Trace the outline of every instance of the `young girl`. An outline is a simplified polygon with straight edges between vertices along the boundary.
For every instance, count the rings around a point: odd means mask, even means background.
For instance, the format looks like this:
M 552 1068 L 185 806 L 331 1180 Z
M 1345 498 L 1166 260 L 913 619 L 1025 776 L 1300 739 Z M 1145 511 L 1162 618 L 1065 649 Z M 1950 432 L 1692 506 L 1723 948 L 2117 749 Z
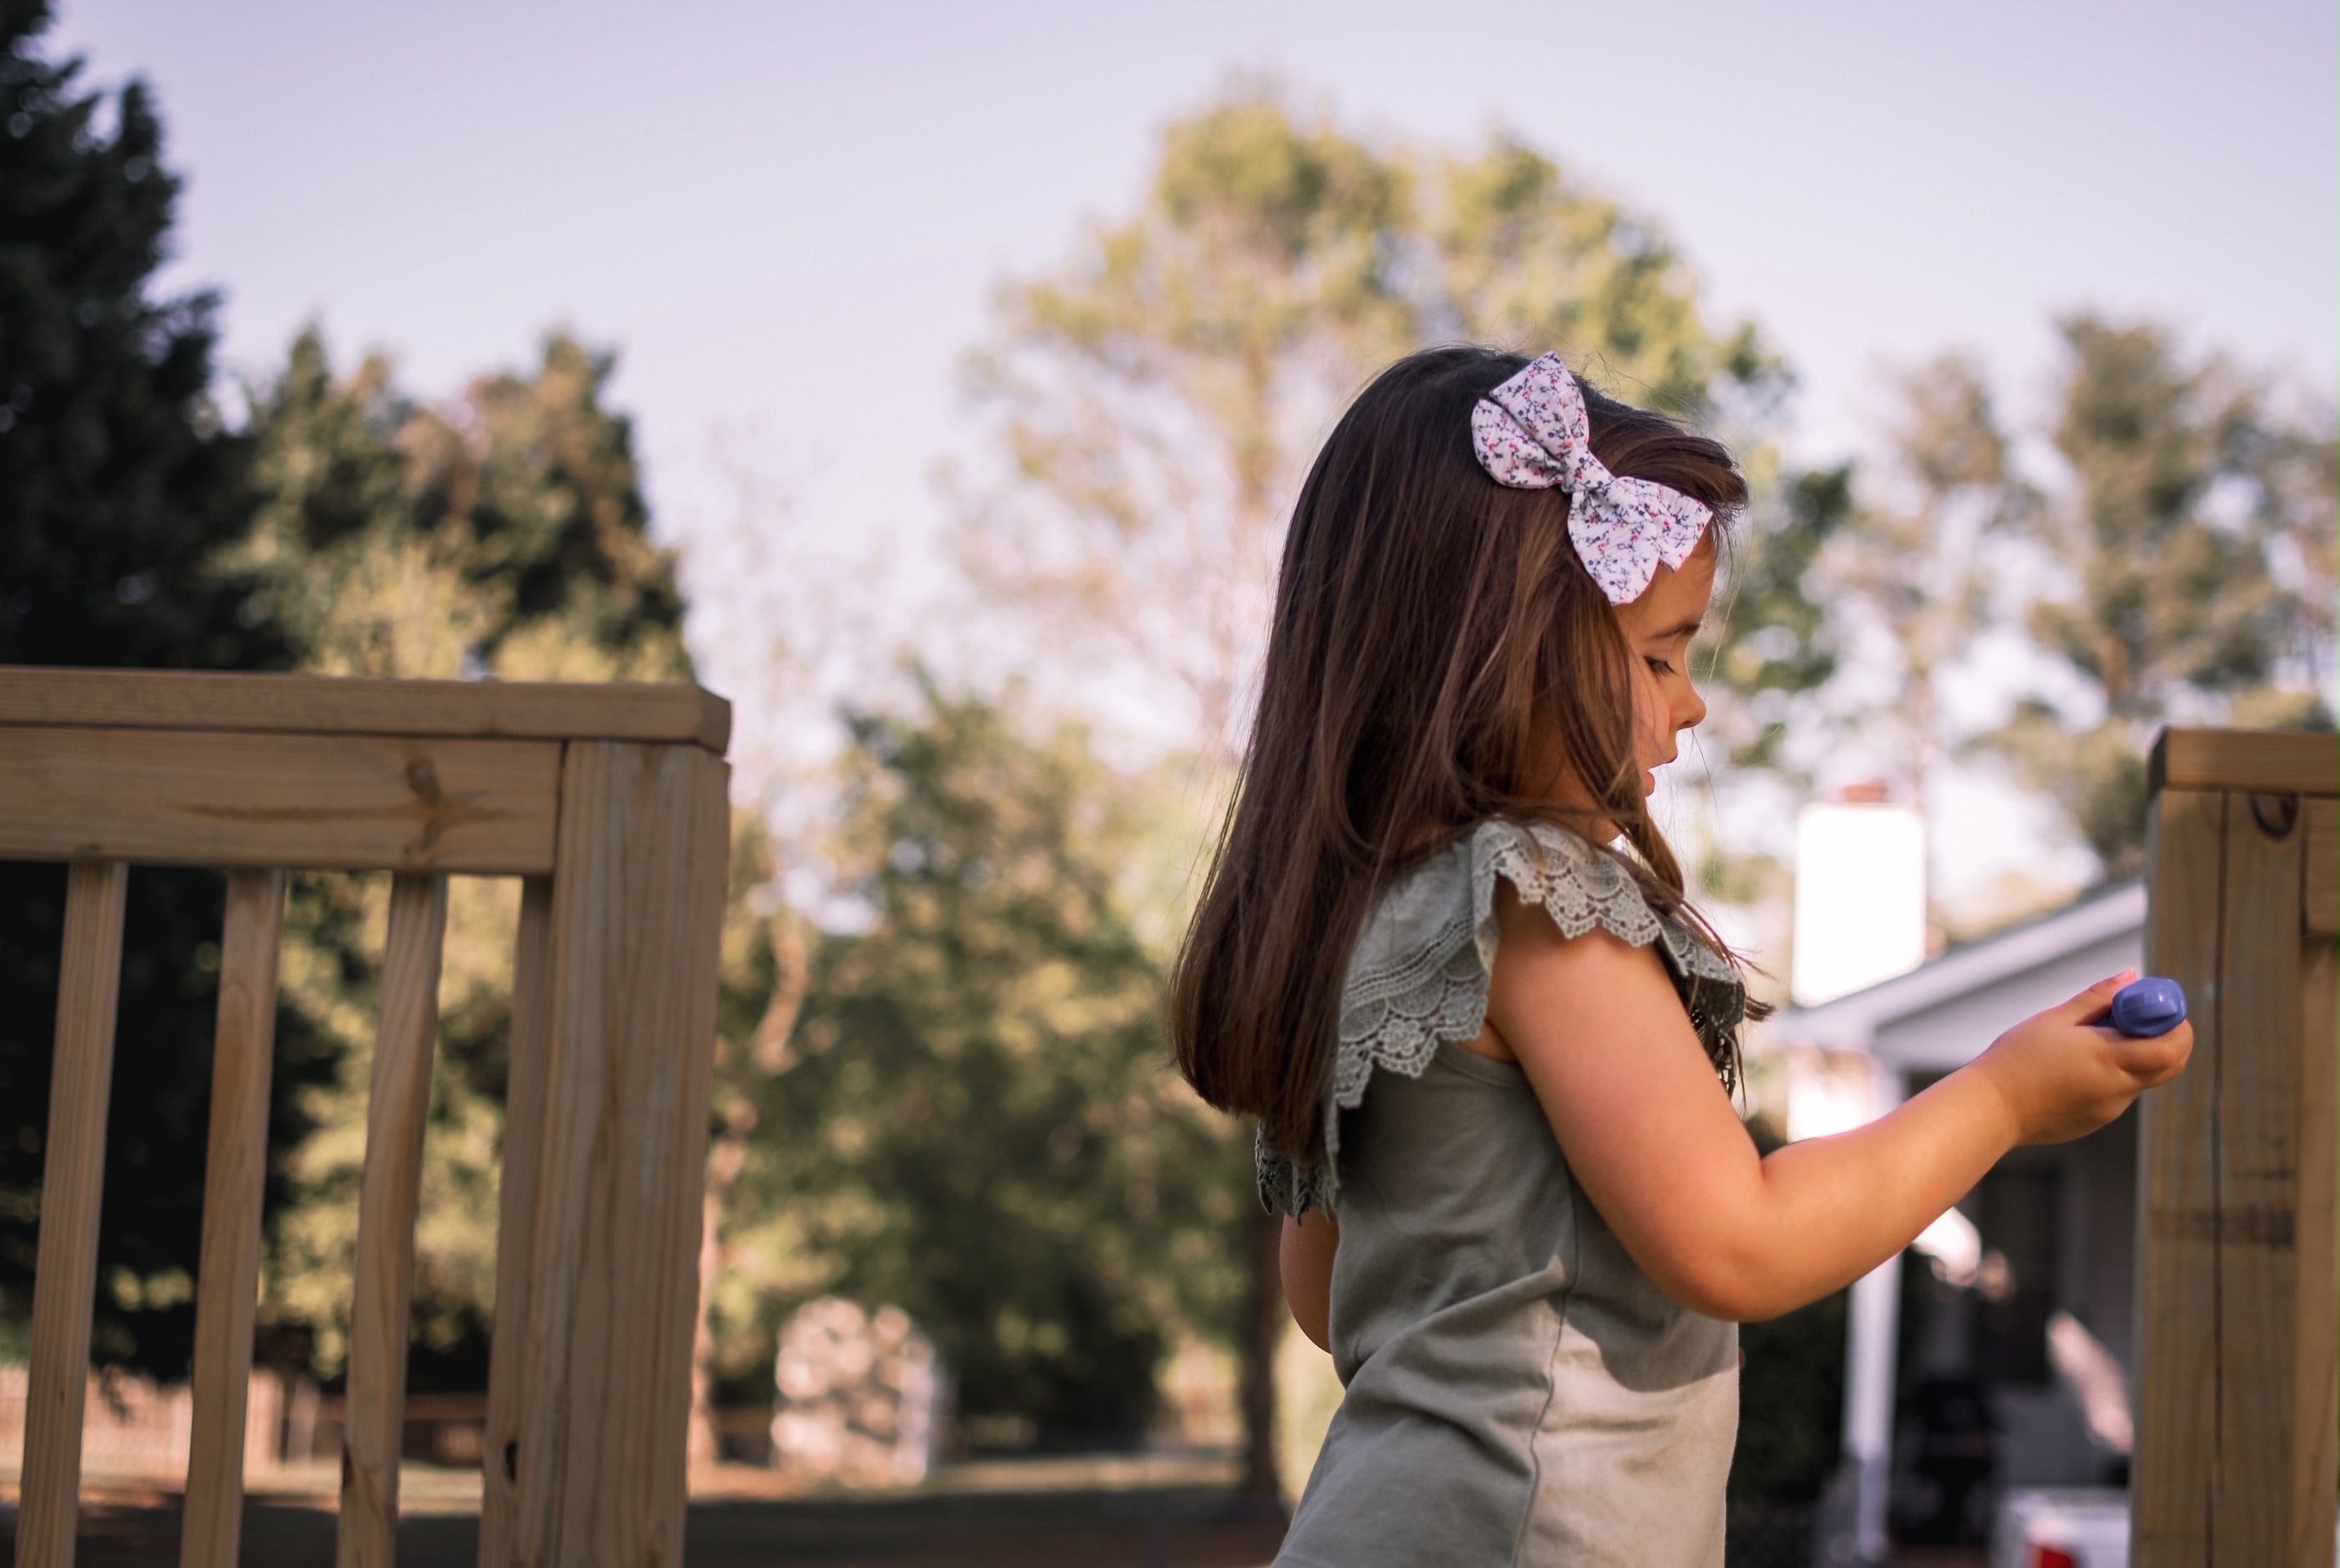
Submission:
M 1737 1321 L 1771 1317 L 1833 1291 L 1895 1255 L 2012 1146 L 2087 1133 L 2182 1067 L 2191 1030 L 2134 1042 L 2096 1026 L 2122 975 L 2013 1028 L 1970 1065 L 1867 1127 L 1758 1156 L 1731 1105 L 1737 1028 L 1750 1012 L 1735 959 L 1686 902 L 1680 868 L 1646 810 L 1655 774 L 1707 711 L 1687 667 L 1744 482 L 1720 445 L 1581 387 L 1559 361 L 1453 347 L 1418 353 L 1388 369 L 1342 418 L 1304 486 L 1281 569 L 1261 705 L 1236 803 L 1175 977 L 1174 1036 L 1181 1068 L 1210 1104 L 1259 1118 L 1261 1196 L 1284 1216 L 1282 1276 L 1298 1325 L 1333 1355 L 1346 1391 L 1277 1561 L 1293 1568 L 1502 1564 L 1719 1565 L 1737 1410 Z

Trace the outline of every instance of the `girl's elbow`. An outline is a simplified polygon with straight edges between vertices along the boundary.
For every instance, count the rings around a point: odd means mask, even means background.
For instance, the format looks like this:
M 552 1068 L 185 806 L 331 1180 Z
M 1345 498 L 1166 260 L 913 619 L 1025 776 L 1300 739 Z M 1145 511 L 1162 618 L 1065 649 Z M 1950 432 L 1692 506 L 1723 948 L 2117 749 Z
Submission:
M 1700 1255 L 1663 1260 L 1649 1269 L 1653 1279 L 1675 1302 L 1703 1315 L 1729 1322 L 1760 1321 L 1779 1315 L 1795 1304 L 1782 1300 L 1778 1285 L 1759 1260 L 1716 1249 Z

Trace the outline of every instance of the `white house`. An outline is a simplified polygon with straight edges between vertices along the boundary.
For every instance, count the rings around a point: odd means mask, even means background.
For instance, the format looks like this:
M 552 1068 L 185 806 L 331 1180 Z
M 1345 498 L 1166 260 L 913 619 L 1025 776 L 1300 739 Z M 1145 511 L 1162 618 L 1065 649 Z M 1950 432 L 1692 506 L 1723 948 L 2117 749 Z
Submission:
M 1998 1486 L 2093 1484 L 2124 1480 L 2128 1439 L 2126 1382 L 2132 1336 L 2137 1119 L 2134 1112 L 2076 1143 L 2012 1152 L 1920 1244 L 1933 1257 L 1887 1265 L 1854 1286 L 1844 1432 L 1858 1560 L 1882 1561 L 1889 1505 L 1908 1515 L 1954 1504 L 1962 1464 L 1958 1444 Z M 1978 1056 L 2005 1027 L 2125 968 L 2141 968 L 2146 889 L 2128 882 L 1825 1003 L 1783 1010 L 1770 1025 L 1791 1074 L 1818 1087 L 1817 1104 L 1867 1078 L 1867 1114 L 1879 1114 Z M 1929 1431 L 1929 1391 L 1937 1406 L 1961 1399 L 1987 1409 L 1995 1435 Z M 1915 1343 L 1897 1344 L 1905 1319 Z M 1898 1423 L 1896 1404 L 1917 1395 Z

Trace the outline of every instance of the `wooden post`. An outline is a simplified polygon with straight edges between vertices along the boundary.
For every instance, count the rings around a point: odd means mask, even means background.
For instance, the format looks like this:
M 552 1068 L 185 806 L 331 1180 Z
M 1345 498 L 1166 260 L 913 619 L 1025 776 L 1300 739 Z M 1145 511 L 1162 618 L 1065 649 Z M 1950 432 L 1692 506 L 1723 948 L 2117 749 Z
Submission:
M 573 741 L 564 761 L 550 935 L 550 1031 L 534 1164 L 524 1320 L 514 1324 L 499 1309 L 498 1338 L 519 1332 L 521 1354 L 497 1361 L 496 1374 L 518 1377 L 517 1394 L 491 1388 L 491 1407 L 513 1412 L 491 1462 L 506 1465 L 510 1514 L 482 1527 L 482 1563 L 635 1565 L 679 1562 L 685 1503 L 685 1456 L 720 927 L 728 855 L 727 767 L 701 749 Z
M 19 1568 L 72 1568 L 77 1530 L 80 1458 L 126 887 L 126 867 L 112 862 L 74 862 L 69 868 L 35 1269 L 24 1462 L 16 1548 Z
M 2326 849 L 2340 792 L 2340 745 L 2326 736 L 2171 730 L 2153 754 L 2147 967 L 2186 986 L 2196 1032 L 2196 1056 L 2182 1078 L 2146 1097 L 2140 1153 L 2137 1441 L 2132 1471 L 2133 1561 L 2142 1568 L 2328 1564 L 2335 1541 L 2335 1394 L 2340 1392 L 2340 1279 L 2335 1279 L 2340 1166 L 2334 1137 L 2340 1044 L 2334 1037 L 2335 897 Z
M 181 1547 L 182 1568 L 234 1568 L 239 1555 L 253 1344 L 277 999 L 278 955 L 286 883 L 284 871 L 231 872 L 223 928 L 192 1386 L 193 1419 Z

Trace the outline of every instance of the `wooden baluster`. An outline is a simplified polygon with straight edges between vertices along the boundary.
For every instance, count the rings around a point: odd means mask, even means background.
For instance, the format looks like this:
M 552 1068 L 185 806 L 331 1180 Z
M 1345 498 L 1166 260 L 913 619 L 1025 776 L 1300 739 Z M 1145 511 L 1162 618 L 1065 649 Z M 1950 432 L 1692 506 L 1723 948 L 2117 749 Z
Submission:
M 491 1348 L 488 1404 L 482 1446 L 483 1485 L 479 1562 L 485 1566 L 509 1560 L 519 1468 L 521 1387 L 525 1360 L 524 1326 L 528 1320 L 535 1184 L 542 1138 L 547 1049 L 551 1028 L 551 878 L 539 877 L 524 880 L 515 948 L 501 1176 L 494 1333 Z
M 437 1000 L 447 902 L 444 877 L 403 874 L 393 880 L 381 991 L 381 1012 L 368 1107 L 348 1375 L 337 1568 L 392 1568 L 395 1559 L 398 1474 L 403 1434 L 403 1405 L 421 1163 L 437 1031 Z
M 182 1568 L 233 1568 L 239 1553 L 248 1407 L 276 1011 L 278 956 L 287 876 L 283 870 L 230 872 L 223 920 L 192 1384 L 193 1417 L 181 1551 Z
M 82 1434 L 126 888 L 126 868 L 121 862 L 75 862 L 69 867 L 31 1328 L 31 1357 L 16 1549 L 19 1568 L 70 1568 L 74 1557 Z

